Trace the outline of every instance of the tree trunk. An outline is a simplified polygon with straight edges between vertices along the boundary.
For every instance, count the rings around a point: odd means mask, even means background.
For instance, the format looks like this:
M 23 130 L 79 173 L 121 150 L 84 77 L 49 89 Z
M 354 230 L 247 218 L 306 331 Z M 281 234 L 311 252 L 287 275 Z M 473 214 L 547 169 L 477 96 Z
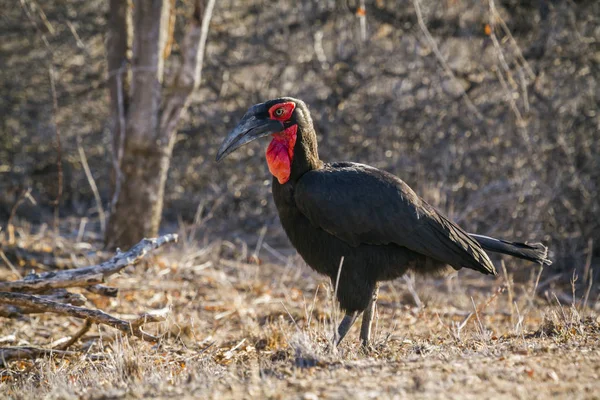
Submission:
M 106 244 L 111 247 L 115 245 L 127 247 L 146 235 L 150 236 L 157 233 L 162 209 L 162 201 L 159 195 L 167 171 L 170 154 L 168 147 L 169 140 L 158 128 L 159 109 L 161 98 L 162 65 L 161 32 L 166 31 L 162 25 L 162 15 L 168 11 L 169 2 L 162 0 L 140 0 L 134 2 L 133 15 L 134 34 L 131 67 L 131 86 L 124 141 L 124 150 L 120 164 L 121 173 L 120 192 L 117 196 L 115 207 L 111 215 L 106 235 Z
M 105 241 L 108 247 L 119 246 L 126 247 L 137 242 L 143 237 L 157 235 L 161 219 L 164 190 L 173 147 L 177 123 L 182 113 L 186 110 L 190 95 L 199 84 L 202 60 L 214 0 L 196 0 L 193 15 L 186 29 L 181 47 L 182 62 L 171 87 L 162 88 L 164 57 L 169 54 L 164 47 L 171 42 L 173 15 L 173 0 L 136 0 L 133 6 L 133 21 L 134 33 L 131 66 L 131 87 L 127 102 L 126 114 L 123 118 L 123 103 L 118 88 L 110 88 L 117 94 L 111 97 L 116 118 L 126 119 L 125 123 L 115 123 L 114 126 L 126 125 L 121 159 L 120 146 L 115 146 L 118 161 L 114 163 L 117 178 L 112 211 L 106 233 Z M 110 29 L 120 29 L 122 24 L 116 23 Z M 113 46 L 116 53 L 123 47 Z M 114 56 L 109 54 L 109 61 Z
M 130 46 L 129 40 L 130 36 L 130 5 L 128 0 L 110 0 L 109 9 L 109 18 L 108 22 L 109 30 L 107 34 L 107 47 L 108 81 L 111 103 L 111 109 L 113 140 L 113 149 L 114 155 L 119 162 L 122 157 L 122 146 L 120 146 L 122 135 L 120 130 L 124 130 L 124 120 L 127 108 L 128 97 L 126 95 L 128 85 L 127 74 L 127 52 Z
M 126 139 L 126 145 L 121 167 L 123 181 L 114 212 L 111 216 L 107 228 L 105 243 L 109 247 L 127 247 L 145 237 L 156 235 L 159 228 L 163 204 L 162 198 L 169 165 L 172 147 L 162 148 L 157 144 L 150 143 L 146 145 L 139 143 L 132 143 Z

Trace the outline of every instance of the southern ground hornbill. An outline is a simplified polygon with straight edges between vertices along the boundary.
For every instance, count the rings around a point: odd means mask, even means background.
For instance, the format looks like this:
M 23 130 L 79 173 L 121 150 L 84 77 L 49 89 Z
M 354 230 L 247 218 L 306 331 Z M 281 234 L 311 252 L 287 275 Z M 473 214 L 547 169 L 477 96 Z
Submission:
M 368 345 L 378 289 L 378 282 L 398 278 L 409 270 L 420 272 L 440 272 L 450 266 L 455 269 L 468 268 L 487 274 L 497 274 L 485 251 L 501 253 L 536 262 L 550 264 L 544 245 L 511 242 L 468 233 L 423 200 L 403 181 L 390 173 L 365 165 L 351 162 L 325 163 L 318 158 L 317 139 L 309 111 L 304 102 L 293 98 L 280 98 L 252 106 L 243 117 L 236 128 L 226 137 L 217 153 L 217 162 L 247 142 L 272 134 L 272 140 L 266 151 L 268 167 L 273 176 L 272 192 L 282 225 L 292 244 L 311 268 L 330 277 L 335 284 L 340 271 L 336 297 L 346 314 L 338 329 L 337 344 L 342 340 L 359 315 L 364 312 L 360 336 L 363 344 Z

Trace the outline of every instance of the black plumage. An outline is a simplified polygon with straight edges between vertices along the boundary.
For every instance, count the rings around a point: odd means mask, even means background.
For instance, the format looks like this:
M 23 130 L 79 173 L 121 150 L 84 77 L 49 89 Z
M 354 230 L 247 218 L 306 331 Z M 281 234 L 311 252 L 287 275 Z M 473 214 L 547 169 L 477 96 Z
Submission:
M 281 98 L 253 106 L 233 132 L 225 140 L 218 154 L 219 159 L 253 139 L 297 126 L 295 142 L 288 180 L 283 183 L 277 178 L 273 177 L 272 192 L 282 225 L 292 244 L 310 267 L 328 276 L 335 282 L 340 272 L 337 297 L 346 315 L 339 329 L 339 341 L 343 338 L 359 314 L 365 310 L 361 332 L 362 341 L 367 344 L 370 334 L 370 326 L 377 293 L 378 282 L 398 278 L 410 269 L 419 272 L 437 272 L 446 269 L 448 265 L 455 269 L 468 268 L 487 274 L 497 274 L 485 250 L 502 253 L 538 262 L 548 263 L 546 248 L 539 244 L 514 243 L 479 235 L 469 234 L 419 197 L 405 182 L 390 173 L 359 163 L 323 163 L 318 156 L 316 135 L 308 109 L 302 101 L 291 98 Z M 274 121 L 272 110 L 285 103 L 293 105 L 293 113 L 285 120 Z M 343 256 L 343 263 L 340 271 L 340 263 Z

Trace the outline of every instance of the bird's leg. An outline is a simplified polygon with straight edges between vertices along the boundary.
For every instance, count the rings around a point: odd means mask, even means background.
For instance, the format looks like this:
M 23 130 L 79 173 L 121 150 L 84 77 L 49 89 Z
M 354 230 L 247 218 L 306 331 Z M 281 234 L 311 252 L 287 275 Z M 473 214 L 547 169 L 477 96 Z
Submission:
M 349 313 L 345 315 L 338 328 L 337 333 L 335 340 L 335 344 L 337 347 L 344 338 L 356 320 L 360 312 L 356 311 L 355 312 Z
M 375 313 L 375 309 L 378 295 L 379 287 L 379 283 L 376 283 L 374 290 L 373 288 L 372 296 L 366 309 L 363 314 L 362 322 L 361 327 L 360 338 L 364 347 L 368 347 L 370 340 L 372 323 Z

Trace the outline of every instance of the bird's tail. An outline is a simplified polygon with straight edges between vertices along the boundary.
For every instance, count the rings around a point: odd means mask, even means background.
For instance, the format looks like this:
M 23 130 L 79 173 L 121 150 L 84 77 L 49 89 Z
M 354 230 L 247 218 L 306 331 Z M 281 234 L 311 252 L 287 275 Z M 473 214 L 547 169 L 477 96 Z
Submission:
M 481 245 L 483 249 L 487 251 L 505 254 L 519 258 L 547 265 L 553 264 L 551 260 L 547 258 L 548 254 L 548 248 L 540 243 L 532 243 L 532 244 L 516 242 L 512 242 L 475 234 L 468 234 Z

